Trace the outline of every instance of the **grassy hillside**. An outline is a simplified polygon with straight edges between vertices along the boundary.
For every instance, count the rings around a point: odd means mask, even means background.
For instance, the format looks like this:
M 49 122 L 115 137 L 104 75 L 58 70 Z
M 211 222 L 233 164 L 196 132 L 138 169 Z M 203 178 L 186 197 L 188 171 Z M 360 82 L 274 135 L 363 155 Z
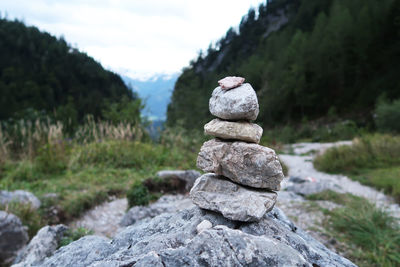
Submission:
M 266 127 L 290 124 L 296 124 L 329 116 L 352 118 L 368 126 L 372 124 L 372 112 L 379 96 L 392 100 L 400 97 L 400 87 L 397 77 L 400 70 L 400 0 L 352 0 L 276 0 L 259 6 L 258 10 L 251 9 L 241 22 L 238 30 L 230 29 L 217 43 L 212 45 L 187 67 L 177 81 L 168 110 L 168 125 L 182 125 L 186 128 L 201 128 L 204 123 L 211 119 L 208 109 L 208 100 L 219 79 L 227 75 L 237 75 L 245 77 L 253 86 L 257 92 L 261 109 L 258 121 Z

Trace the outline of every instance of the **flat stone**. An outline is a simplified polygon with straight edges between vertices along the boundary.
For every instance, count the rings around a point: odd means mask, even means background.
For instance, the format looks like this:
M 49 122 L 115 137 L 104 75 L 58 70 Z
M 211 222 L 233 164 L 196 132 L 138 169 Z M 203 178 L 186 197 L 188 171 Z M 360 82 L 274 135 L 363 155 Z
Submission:
M 218 212 L 222 214 L 225 218 L 237 221 L 242 221 L 246 222 L 251 221 L 259 221 L 265 213 L 271 210 L 275 205 L 277 194 L 274 192 L 262 191 L 243 187 L 221 176 L 210 173 L 202 176 L 197 179 L 190 193 L 192 201 L 201 208 Z
M 223 89 L 226 90 L 227 90 L 238 87 L 238 86 L 242 85 L 245 80 L 245 78 L 241 77 L 232 76 L 228 76 L 218 81 L 219 86 Z
M 204 143 L 198 155 L 197 162 L 197 167 L 206 172 L 212 172 L 219 175 L 222 175 L 237 183 L 248 186 L 258 188 L 266 188 L 272 190 L 280 190 L 280 183 L 284 177 L 281 165 L 275 153 L 272 149 L 255 144 L 240 142 L 236 142 L 222 141 L 217 139 L 213 139 Z
M 246 83 L 234 89 L 230 90 L 224 90 L 220 87 L 215 88 L 209 101 L 209 109 L 212 115 L 222 119 L 231 120 L 254 120 L 257 118 L 259 111 L 259 107 L 256 93 L 250 84 Z
M 256 124 L 244 121 L 234 122 L 221 120 L 219 119 L 214 119 L 208 123 L 204 126 L 204 130 L 205 134 L 217 137 L 224 139 L 233 139 L 238 140 L 255 143 L 259 143 L 263 132 L 262 128 Z

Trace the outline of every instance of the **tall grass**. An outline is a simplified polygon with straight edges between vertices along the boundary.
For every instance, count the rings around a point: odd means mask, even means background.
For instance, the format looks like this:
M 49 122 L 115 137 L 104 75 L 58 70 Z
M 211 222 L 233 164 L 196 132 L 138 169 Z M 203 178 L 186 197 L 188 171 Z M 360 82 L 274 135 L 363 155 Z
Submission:
M 326 191 L 306 197 L 311 200 L 330 200 L 343 206 L 330 211 L 326 210 L 325 211 L 329 217 L 325 222 L 327 228 L 335 238 L 347 244 L 347 248 L 343 252 L 347 255 L 360 266 L 400 266 L 400 229 L 398 219 L 394 218 L 387 211 L 377 207 L 366 199 L 348 194 L 341 194 L 331 191 Z
M 66 132 L 65 128 L 61 122 L 53 122 L 50 118 L 44 119 L 36 119 L 35 121 L 21 120 L 11 123 L 0 123 L 0 164 L 8 160 L 15 160 L 26 159 L 31 160 L 36 157 L 45 146 L 53 146 L 56 144 L 76 142 L 74 143 L 87 144 L 93 142 L 99 142 L 113 140 L 142 140 L 145 135 L 145 133 L 141 126 L 128 123 L 113 124 L 106 121 L 96 121 L 90 115 L 85 119 L 85 123 L 78 127 L 75 132 L 71 134 Z

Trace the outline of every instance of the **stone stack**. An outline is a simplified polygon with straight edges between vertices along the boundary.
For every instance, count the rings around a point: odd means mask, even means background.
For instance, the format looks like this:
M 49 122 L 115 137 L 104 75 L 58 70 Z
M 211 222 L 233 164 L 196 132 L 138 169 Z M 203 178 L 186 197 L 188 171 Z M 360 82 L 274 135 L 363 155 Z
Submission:
M 244 79 L 239 77 L 227 77 L 219 81 L 220 86 L 214 89 L 209 104 L 210 113 L 217 117 L 204 126 L 205 134 L 217 137 L 204 143 L 197 158 L 197 166 L 206 173 L 197 179 L 190 193 L 192 201 L 201 208 L 218 212 L 228 219 L 239 221 L 259 221 L 265 213 L 270 211 L 276 203 L 277 192 L 280 188 L 280 183 L 284 177 L 281 165 L 273 149 L 258 145 L 263 131 L 261 127 L 251 122 L 257 118 L 259 111 L 257 96 L 251 85 L 247 83 L 243 84 Z

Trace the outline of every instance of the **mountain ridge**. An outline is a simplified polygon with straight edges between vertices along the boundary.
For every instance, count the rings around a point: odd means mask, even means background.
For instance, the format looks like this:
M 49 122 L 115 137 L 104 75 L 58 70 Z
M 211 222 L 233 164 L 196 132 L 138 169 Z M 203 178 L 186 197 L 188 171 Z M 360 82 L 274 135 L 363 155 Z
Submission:
M 257 10 L 251 9 L 242 19 L 237 31 L 231 28 L 215 45 L 211 45 L 205 53 L 200 52 L 197 59 L 192 61 L 184 70 L 177 80 L 167 114 L 167 124 L 171 126 L 182 125 L 186 128 L 199 128 L 212 118 L 208 111 L 208 99 L 218 80 L 226 76 L 242 76 L 251 84 L 257 93 L 261 109 L 258 120 L 265 127 L 274 127 L 300 123 L 304 121 L 317 120 L 333 114 L 338 117 L 352 116 L 356 118 L 359 114 L 372 124 L 373 112 L 378 99 L 382 97 L 392 100 L 400 97 L 400 86 L 396 81 L 396 76 L 400 68 L 398 58 L 400 54 L 400 0 L 385 0 L 378 2 L 371 0 L 355 0 L 350 2 L 343 0 L 275 0 L 262 3 Z
M 90 114 L 96 118 L 104 118 L 104 110 L 112 103 L 121 102 L 123 97 L 130 101 L 138 99 L 136 95 L 124 84 L 120 76 L 103 68 L 102 65 L 86 54 L 71 46 L 62 38 L 57 38 L 32 26 L 27 26 L 18 20 L 12 21 L 0 17 L 0 91 L 2 96 L 0 100 L 0 120 L 27 118 L 36 112 L 43 112 L 48 116 L 54 116 L 65 121 L 71 121 L 75 124 L 83 120 L 85 116 Z

